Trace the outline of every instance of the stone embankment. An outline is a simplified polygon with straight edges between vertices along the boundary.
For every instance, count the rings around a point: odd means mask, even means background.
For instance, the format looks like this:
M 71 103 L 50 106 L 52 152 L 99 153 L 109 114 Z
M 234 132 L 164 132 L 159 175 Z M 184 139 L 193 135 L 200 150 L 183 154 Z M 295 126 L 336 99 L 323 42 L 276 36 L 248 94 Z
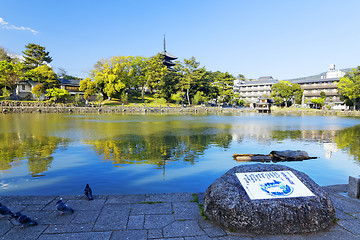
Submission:
M 209 107 L 176 107 L 162 106 L 156 107 L 134 106 L 105 106 L 94 104 L 87 106 L 80 107 L 72 104 L 58 104 L 46 102 L 6 102 L 2 101 L 4 102 L 0 102 L 0 111 L 3 113 L 68 113 L 87 114 L 102 113 L 106 114 L 117 113 L 183 113 L 227 113 L 247 111 L 256 111 L 254 110 L 250 110 L 243 108 L 231 108 Z

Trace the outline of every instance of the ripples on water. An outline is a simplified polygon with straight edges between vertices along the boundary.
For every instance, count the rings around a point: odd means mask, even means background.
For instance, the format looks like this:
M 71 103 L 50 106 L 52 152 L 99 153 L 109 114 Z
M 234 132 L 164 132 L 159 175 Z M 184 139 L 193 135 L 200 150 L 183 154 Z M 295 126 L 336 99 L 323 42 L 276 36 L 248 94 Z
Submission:
M 252 114 L 232 115 L 165 115 L 137 114 L 114 115 L 9 114 L 0 117 L 0 194 L 22 194 L 26 195 L 39 194 L 44 195 L 81 194 L 87 182 L 91 185 L 95 194 L 116 194 L 171 192 L 203 192 L 217 178 L 234 166 L 248 163 L 240 163 L 233 160 L 232 155 L 245 153 L 268 154 L 273 150 L 303 150 L 318 158 L 301 162 L 276 163 L 286 165 L 306 173 L 321 185 L 342 184 L 347 182 L 349 175 L 360 176 L 360 118 L 354 118 L 317 116 L 283 116 Z

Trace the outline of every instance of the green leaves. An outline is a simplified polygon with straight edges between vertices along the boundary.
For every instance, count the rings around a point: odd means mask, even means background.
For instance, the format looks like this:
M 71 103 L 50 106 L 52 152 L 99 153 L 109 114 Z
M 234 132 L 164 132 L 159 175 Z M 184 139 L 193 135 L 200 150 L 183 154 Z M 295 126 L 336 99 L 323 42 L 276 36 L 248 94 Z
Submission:
M 20 81 L 22 79 L 23 75 L 22 69 L 24 67 L 22 63 L 16 63 L 10 62 L 3 60 L 5 61 L 0 61 L 0 87 L 7 87 L 10 89 L 14 89 L 16 85 L 16 83 Z
M 280 81 L 272 86 L 271 89 L 272 91 L 271 96 L 274 100 L 276 105 L 281 105 L 284 101 L 286 102 L 290 102 L 293 97 L 296 103 L 300 103 L 302 98 L 303 90 L 300 86 L 299 84 L 293 84 L 288 81 Z
M 356 110 L 356 104 L 359 102 L 360 98 L 360 66 L 358 66 L 357 69 L 354 69 L 341 78 L 338 84 L 338 90 L 340 94 L 344 97 L 349 99 L 354 105 Z
M 26 69 L 33 69 L 39 66 L 41 66 L 51 62 L 52 58 L 49 56 L 49 52 L 45 52 L 45 47 L 43 47 L 39 45 L 31 43 L 25 46 L 26 48 L 27 49 L 23 52 L 24 56 L 24 64 Z
M 26 72 L 25 75 L 26 78 L 33 81 L 43 83 L 46 89 L 47 88 L 52 88 L 57 86 L 58 85 L 58 81 L 57 76 L 51 67 L 50 67 L 46 65 L 42 65 Z

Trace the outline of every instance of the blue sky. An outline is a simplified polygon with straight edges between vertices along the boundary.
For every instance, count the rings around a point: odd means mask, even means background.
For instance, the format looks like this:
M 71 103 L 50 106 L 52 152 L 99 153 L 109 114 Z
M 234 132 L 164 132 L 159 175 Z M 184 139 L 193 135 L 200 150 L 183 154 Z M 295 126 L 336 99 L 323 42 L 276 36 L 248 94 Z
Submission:
M 0 46 L 15 54 L 21 54 L 28 43 L 40 44 L 46 48 L 53 60 L 51 64 L 56 72 L 59 67 L 64 68 L 69 74 L 81 77 L 87 77 L 94 64 L 100 59 L 115 56 L 141 56 L 150 57 L 163 50 L 163 37 L 166 33 L 167 51 L 181 60 L 194 56 L 206 70 L 228 72 L 235 76 L 242 74 L 249 78 L 257 78 L 263 76 L 272 76 L 279 80 L 314 75 L 328 70 L 329 64 L 335 63 L 337 69 L 360 66 L 360 0 L 218 0 L 176 0 L 165 0 L 89 1 L 7 0 L 0 0 Z

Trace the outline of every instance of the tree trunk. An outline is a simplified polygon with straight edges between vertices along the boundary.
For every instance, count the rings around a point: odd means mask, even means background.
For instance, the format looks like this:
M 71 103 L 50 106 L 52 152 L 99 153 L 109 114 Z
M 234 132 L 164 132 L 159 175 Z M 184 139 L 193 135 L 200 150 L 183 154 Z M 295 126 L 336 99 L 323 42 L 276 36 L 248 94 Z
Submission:
M 188 105 L 191 106 L 189 96 L 189 89 L 187 89 L 187 95 Z

